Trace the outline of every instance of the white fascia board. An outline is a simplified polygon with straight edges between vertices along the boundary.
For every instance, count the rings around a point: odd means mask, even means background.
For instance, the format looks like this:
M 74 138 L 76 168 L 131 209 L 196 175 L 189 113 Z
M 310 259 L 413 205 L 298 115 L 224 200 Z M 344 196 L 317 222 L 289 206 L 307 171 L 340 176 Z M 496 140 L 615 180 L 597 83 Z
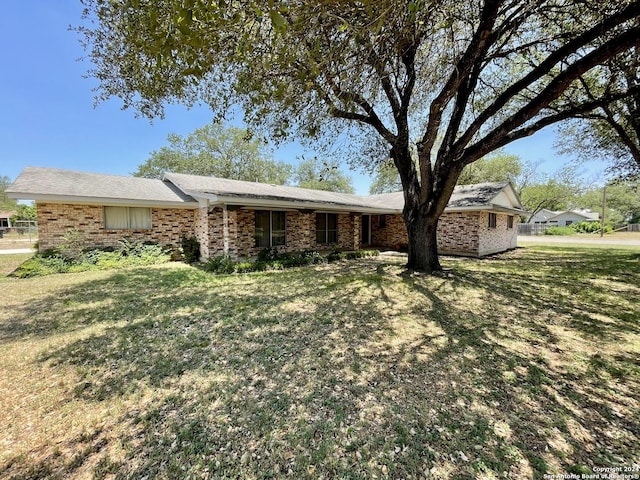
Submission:
M 315 202 L 279 200 L 252 198 L 244 197 L 246 198 L 217 196 L 217 201 L 210 203 L 221 205 L 235 205 L 257 209 L 275 209 L 290 210 L 294 209 L 313 210 L 317 210 L 327 212 L 352 212 L 378 214 L 393 214 L 402 212 L 392 209 L 379 208 L 353 205 L 344 205 Z M 195 194 L 188 193 L 192 196 Z
M 185 190 L 181 189 L 182 192 L 188 195 L 196 200 L 200 206 L 204 206 L 215 205 L 220 203 L 219 199 L 220 197 L 214 194 L 210 194 L 201 192 Z
M 479 205 L 457 207 L 449 208 L 450 207 L 445 208 L 444 213 L 453 212 L 459 212 L 482 211 L 492 212 L 499 213 L 509 213 L 519 215 L 529 213 L 523 210 L 515 208 L 510 208 L 498 205 L 492 204 L 485 204 Z
M 195 202 L 165 201 L 156 201 L 137 199 L 115 198 L 87 197 L 70 196 L 46 194 L 35 194 L 15 192 L 7 193 L 8 198 L 24 200 L 32 200 L 38 202 L 57 203 L 61 203 L 79 205 L 120 206 L 136 206 L 154 208 L 174 208 L 195 209 L 199 205 Z

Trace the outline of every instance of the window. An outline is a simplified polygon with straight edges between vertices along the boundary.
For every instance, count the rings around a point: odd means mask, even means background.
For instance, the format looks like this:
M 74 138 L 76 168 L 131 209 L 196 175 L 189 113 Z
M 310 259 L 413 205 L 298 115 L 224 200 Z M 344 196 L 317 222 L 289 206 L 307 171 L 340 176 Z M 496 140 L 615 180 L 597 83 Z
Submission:
M 337 214 L 325 213 L 316 213 L 316 240 L 318 244 L 326 244 L 337 243 L 337 234 L 338 218 Z
M 150 229 L 152 225 L 151 209 L 142 207 L 104 207 L 104 224 L 106 229 Z
M 514 220 L 513 216 L 508 216 L 507 219 L 507 228 L 509 229 L 513 229 L 514 221 Z
M 285 212 L 279 211 L 255 211 L 255 233 L 254 235 L 256 247 L 268 247 L 285 245 Z
M 497 225 L 497 214 L 495 213 L 489 213 L 488 222 L 488 228 L 495 229 Z

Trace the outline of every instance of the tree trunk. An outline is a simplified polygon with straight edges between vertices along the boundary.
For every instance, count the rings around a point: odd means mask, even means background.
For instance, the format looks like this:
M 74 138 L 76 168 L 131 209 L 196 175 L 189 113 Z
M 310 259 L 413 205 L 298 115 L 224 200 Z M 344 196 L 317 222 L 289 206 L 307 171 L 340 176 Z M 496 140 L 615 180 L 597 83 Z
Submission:
M 405 208 L 405 222 L 407 227 L 408 239 L 408 258 L 407 269 L 424 272 L 429 274 L 443 270 L 439 262 L 437 247 L 437 234 L 438 216 L 421 214 L 417 208 L 412 211 Z

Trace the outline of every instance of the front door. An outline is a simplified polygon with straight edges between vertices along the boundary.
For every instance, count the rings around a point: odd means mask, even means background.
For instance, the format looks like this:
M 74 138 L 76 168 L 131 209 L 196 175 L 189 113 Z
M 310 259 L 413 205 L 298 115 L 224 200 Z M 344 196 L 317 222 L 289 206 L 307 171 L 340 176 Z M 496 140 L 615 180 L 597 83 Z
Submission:
M 363 245 L 367 245 L 371 244 L 371 215 L 361 215 L 361 242 Z

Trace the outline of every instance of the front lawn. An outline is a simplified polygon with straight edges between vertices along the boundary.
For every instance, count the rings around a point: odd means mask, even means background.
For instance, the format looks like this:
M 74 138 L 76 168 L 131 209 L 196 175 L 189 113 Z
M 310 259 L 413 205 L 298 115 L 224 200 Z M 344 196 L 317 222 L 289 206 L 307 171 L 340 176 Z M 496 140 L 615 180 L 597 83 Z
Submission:
M 542 478 L 545 473 L 592 473 L 594 467 L 630 466 L 640 458 L 640 249 L 528 248 L 483 260 L 446 258 L 443 276 L 406 275 L 397 259 L 378 257 L 271 272 L 216 276 L 179 263 L 111 271 L 94 271 L 28 279 L 0 278 L 3 302 L 0 325 L 0 478 L 433 478 L 439 479 Z M 8 273 L 7 261 L 0 255 L 0 272 Z

